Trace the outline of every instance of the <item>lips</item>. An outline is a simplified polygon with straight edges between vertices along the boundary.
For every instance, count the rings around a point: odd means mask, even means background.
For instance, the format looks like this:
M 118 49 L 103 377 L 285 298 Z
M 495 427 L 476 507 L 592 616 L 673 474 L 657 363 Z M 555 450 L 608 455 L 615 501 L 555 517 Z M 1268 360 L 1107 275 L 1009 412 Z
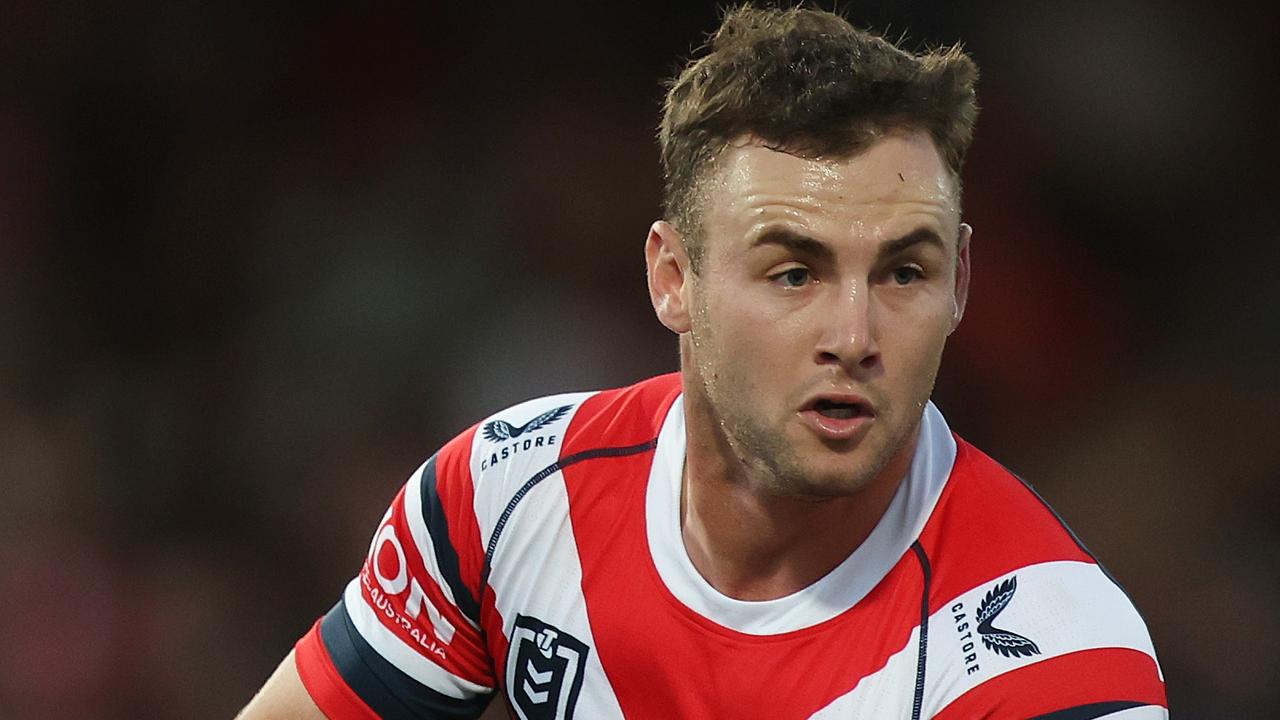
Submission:
M 822 394 L 813 398 L 803 405 L 799 413 L 800 417 L 810 429 L 823 438 L 834 440 L 846 440 L 856 436 L 873 421 L 876 415 L 874 408 L 866 399 L 856 395 L 846 394 Z

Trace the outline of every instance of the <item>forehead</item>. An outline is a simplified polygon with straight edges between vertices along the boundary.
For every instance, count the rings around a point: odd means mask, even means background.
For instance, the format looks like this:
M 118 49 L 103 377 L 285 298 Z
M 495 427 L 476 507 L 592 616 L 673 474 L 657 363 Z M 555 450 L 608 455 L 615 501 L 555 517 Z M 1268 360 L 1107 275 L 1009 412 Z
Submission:
M 902 131 L 885 134 L 861 152 L 846 158 L 807 158 L 772 149 L 746 139 L 735 143 L 724 151 L 704 195 L 708 236 L 748 237 L 753 229 L 781 223 L 819 238 L 890 239 L 927 225 L 945 239 L 953 236 L 958 226 L 959 214 L 955 183 L 927 133 Z

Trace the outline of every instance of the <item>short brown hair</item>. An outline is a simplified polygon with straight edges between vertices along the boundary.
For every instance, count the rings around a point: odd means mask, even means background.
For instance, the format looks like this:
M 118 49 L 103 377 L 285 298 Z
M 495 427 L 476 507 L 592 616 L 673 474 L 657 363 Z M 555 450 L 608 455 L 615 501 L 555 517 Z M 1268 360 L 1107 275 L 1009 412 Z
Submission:
M 696 272 L 702 255 L 698 209 L 698 185 L 728 143 L 743 136 L 754 136 L 769 146 L 810 157 L 847 157 L 867 147 L 887 128 L 927 130 L 959 187 L 960 174 L 978 111 L 974 88 L 979 70 L 958 45 L 918 54 L 903 49 L 879 36 L 856 28 L 834 13 L 804 8 L 770 9 L 741 6 L 727 11 L 718 30 L 708 39 L 703 57 L 691 59 L 677 77 L 670 81 L 658 135 L 664 174 L 664 212 L 681 232 Z

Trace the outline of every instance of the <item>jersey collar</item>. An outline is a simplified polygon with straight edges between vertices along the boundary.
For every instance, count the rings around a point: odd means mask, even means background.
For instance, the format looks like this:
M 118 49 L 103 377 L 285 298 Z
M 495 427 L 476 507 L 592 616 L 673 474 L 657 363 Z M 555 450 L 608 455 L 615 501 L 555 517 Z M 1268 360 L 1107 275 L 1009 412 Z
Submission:
M 650 553 L 660 578 L 675 598 L 694 612 L 715 623 L 745 634 L 770 635 L 803 629 L 829 620 L 855 606 L 885 577 L 920 534 L 949 477 L 956 457 L 956 443 L 940 411 L 930 401 L 924 410 L 917 448 L 906 476 L 878 524 L 863 543 L 835 569 L 811 585 L 785 597 L 764 601 L 742 601 L 723 595 L 710 585 L 692 565 L 680 535 L 679 504 L 686 443 L 683 395 L 674 401 L 660 432 L 646 492 L 646 530 Z

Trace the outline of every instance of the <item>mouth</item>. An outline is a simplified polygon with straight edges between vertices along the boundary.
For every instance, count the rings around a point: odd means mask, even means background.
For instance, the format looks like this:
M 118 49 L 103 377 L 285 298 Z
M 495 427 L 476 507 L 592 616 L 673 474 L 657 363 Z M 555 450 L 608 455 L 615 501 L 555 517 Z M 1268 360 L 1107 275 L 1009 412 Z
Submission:
M 819 399 L 811 404 L 811 409 L 827 418 L 836 419 L 849 419 L 870 414 L 865 405 L 857 402 L 848 402 L 824 399 Z
M 820 437 L 833 440 L 846 440 L 859 434 L 876 416 L 873 406 L 866 399 L 853 395 L 828 395 L 816 396 L 801 408 L 800 415 L 803 421 Z

